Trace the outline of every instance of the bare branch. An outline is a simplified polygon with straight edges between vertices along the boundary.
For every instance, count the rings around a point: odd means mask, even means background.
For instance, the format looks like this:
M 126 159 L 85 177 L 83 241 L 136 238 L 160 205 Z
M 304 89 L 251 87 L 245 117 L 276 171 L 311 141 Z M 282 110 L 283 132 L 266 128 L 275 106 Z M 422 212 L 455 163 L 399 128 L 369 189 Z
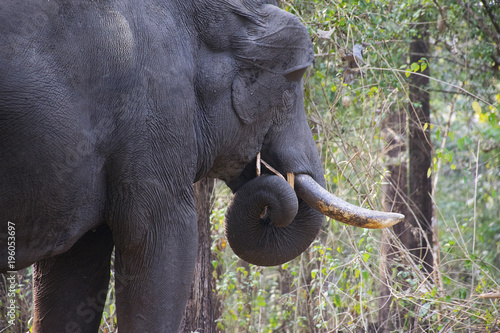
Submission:
M 500 40 L 499 35 L 494 32 L 489 26 L 484 23 L 484 19 L 481 17 L 470 8 L 471 7 L 467 5 L 461 0 L 457 0 L 458 3 L 466 10 L 468 14 L 472 16 L 476 22 L 477 26 L 483 30 L 495 43 L 499 48 L 500 46 Z
M 500 27 L 497 22 L 492 12 L 490 7 L 489 7 L 487 2 L 485 0 L 481 0 L 482 3 L 485 8 L 488 15 L 494 27 L 498 34 L 500 34 Z

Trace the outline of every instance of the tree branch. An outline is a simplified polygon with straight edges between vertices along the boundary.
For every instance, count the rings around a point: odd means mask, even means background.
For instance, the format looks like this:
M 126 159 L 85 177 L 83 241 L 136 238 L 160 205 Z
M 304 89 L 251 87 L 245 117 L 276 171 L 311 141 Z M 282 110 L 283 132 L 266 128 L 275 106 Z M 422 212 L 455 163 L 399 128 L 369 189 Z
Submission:
M 479 67 L 473 66 L 469 63 L 471 62 L 464 59 L 460 59 L 464 61 L 462 62 L 458 61 L 451 58 L 433 55 L 424 55 L 428 58 L 432 58 L 445 60 L 445 61 L 456 64 L 462 67 L 466 67 L 471 69 L 474 70 L 484 72 L 486 73 L 491 71 L 491 68 L 486 66 Z M 420 55 L 423 57 L 425 56 L 422 54 L 415 53 L 415 55 Z M 451 53 L 450 49 L 449 52 Z M 409 54 L 412 55 L 412 53 Z
M 472 16 L 476 22 L 476 25 L 486 33 L 494 42 L 497 46 L 497 48 L 500 47 L 500 39 L 497 34 L 492 31 L 490 27 L 485 24 L 483 18 L 479 17 L 479 15 L 472 10 L 471 10 L 470 6 L 465 4 L 462 0 L 457 0 L 458 3 L 466 10 L 468 14 Z
M 428 89 L 429 92 L 436 92 L 449 94 L 458 95 L 456 94 L 461 95 L 469 96 L 469 94 L 463 92 L 457 91 L 451 91 L 439 89 Z
M 485 0 L 481 0 L 482 3 L 485 8 L 488 15 L 494 27 L 498 34 L 500 34 L 500 27 L 497 23 L 497 21 L 494 16 L 490 8 Z

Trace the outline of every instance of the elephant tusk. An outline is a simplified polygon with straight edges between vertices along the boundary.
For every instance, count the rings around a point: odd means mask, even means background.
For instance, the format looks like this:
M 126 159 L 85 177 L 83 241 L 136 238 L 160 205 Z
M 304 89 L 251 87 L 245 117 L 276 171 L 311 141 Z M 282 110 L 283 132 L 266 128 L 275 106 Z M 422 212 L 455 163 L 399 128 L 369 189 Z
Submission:
M 258 178 L 261 174 L 261 154 L 260 151 L 257 155 L 256 160 L 256 175 Z
M 295 184 L 294 186 L 295 180 L 295 174 L 293 173 L 287 173 L 287 182 L 291 185 L 292 189 L 296 190 L 295 189 Z
M 295 189 L 297 196 L 303 200 L 309 205 L 323 214 L 343 223 L 354 226 L 363 228 L 376 229 L 387 228 L 402 221 L 405 216 L 398 213 L 393 213 L 374 211 L 359 207 L 346 202 L 330 193 L 315 181 L 311 176 L 304 174 L 297 174 L 295 177 Z

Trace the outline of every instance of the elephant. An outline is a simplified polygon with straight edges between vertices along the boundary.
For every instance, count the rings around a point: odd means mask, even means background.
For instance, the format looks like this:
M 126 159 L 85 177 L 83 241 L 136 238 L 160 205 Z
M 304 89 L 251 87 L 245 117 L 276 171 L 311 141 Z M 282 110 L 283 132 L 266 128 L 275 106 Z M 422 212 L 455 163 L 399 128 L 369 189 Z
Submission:
M 273 1 L 257 0 L 4 0 L 0 5 L 0 249 L 0 272 L 11 272 L 34 264 L 34 309 L 33 332 L 98 332 L 110 276 L 110 260 L 113 249 L 118 326 L 121 332 L 175 332 L 179 327 L 189 294 L 197 252 L 197 229 L 193 184 L 204 177 L 222 179 L 234 193 L 225 218 L 227 239 L 237 255 L 252 264 L 268 266 L 287 262 L 306 250 L 319 232 L 325 215 L 358 227 L 383 228 L 401 221 L 403 215 L 367 210 L 350 204 L 326 192 L 320 157 L 304 111 L 302 77 L 314 60 L 313 46 L 307 30 L 297 17 L 278 8 Z

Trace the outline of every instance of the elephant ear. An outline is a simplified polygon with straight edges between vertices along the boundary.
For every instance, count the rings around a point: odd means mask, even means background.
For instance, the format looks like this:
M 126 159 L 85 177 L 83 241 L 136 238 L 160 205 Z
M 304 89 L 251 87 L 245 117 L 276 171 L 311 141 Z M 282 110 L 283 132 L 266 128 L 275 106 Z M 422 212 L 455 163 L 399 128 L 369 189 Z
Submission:
M 310 66 L 314 59 L 313 47 L 307 29 L 302 25 L 297 17 L 271 5 L 263 5 L 260 12 L 261 20 L 245 20 L 242 28 L 232 42 L 232 46 L 239 66 L 239 70 L 232 83 L 232 99 L 233 107 L 240 119 L 245 123 L 251 123 L 265 112 L 273 110 L 278 110 L 284 107 L 286 93 L 294 92 L 306 69 Z

